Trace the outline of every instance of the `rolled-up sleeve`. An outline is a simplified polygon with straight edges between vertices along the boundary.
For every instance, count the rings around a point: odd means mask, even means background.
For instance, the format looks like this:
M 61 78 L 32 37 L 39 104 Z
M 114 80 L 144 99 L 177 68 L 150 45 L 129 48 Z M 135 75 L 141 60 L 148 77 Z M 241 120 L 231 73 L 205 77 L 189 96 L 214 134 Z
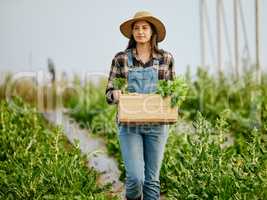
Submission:
M 113 79 L 116 77 L 120 77 L 120 72 L 118 64 L 117 59 L 115 56 L 112 61 L 111 67 L 108 79 L 108 81 L 105 94 L 106 96 L 106 100 L 108 104 L 115 104 L 114 99 L 113 97 L 112 92 L 114 89 L 113 83 Z

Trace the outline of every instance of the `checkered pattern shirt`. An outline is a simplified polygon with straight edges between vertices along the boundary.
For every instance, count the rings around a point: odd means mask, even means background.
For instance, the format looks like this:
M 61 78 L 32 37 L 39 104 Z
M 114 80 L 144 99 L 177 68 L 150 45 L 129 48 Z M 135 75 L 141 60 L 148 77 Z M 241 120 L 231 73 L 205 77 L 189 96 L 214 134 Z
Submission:
M 161 49 L 162 53 L 159 53 L 153 52 L 152 57 L 147 63 L 143 63 L 138 56 L 135 48 L 132 49 L 133 57 L 133 65 L 136 67 L 148 67 L 152 65 L 153 65 L 153 60 L 156 59 L 159 61 L 158 70 L 158 79 L 161 80 L 173 80 L 175 76 L 175 72 L 174 59 L 172 55 L 168 52 Z M 106 94 L 106 99 L 108 104 L 113 104 L 115 103 L 113 98 L 112 91 L 114 88 L 112 82 L 115 77 L 119 78 L 119 77 L 128 79 L 127 78 L 128 74 L 128 59 L 127 52 L 123 51 L 116 54 L 112 61 L 111 67 L 105 94 Z

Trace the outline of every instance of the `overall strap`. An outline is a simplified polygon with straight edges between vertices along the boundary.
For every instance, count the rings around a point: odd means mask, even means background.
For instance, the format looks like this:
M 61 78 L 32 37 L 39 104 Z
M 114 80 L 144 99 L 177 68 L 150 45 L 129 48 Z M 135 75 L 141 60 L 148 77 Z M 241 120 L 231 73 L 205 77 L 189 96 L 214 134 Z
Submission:
M 153 65 L 154 65 L 158 66 L 159 64 L 159 60 L 157 59 L 153 59 Z
M 133 67 L 133 58 L 131 49 L 127 50 L 128 61 L 128 65 L 129 67 Z

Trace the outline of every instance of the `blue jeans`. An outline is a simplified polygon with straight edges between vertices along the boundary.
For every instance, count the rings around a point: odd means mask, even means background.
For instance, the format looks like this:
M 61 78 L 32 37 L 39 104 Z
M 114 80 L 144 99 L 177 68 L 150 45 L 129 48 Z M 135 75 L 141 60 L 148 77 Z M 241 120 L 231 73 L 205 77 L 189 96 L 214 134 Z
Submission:
M 159 174 L 164 152 L 164 148 L 167 140 L 168 134 L 168 125 L 120 125 L 118 126 L 119 130 L 119 139 L 121 151 L 125 166 L 126 172 L 126 197 L 133 199 L 140 197 L 143 193 L 143 200 L 158 200 L 160 197 L 160 187 Z

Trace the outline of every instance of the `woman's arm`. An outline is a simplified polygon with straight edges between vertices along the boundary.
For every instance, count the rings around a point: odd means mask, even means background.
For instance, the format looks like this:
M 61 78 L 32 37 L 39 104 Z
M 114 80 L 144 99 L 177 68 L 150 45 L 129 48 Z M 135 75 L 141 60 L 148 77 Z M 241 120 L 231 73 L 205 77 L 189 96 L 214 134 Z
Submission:
M 119 77 L 121 76 L 121 72 L 119 66 L 116 56 L 115 56 L 112 61 L 111 68 L 109 75 L 108 81 L 105 94 L 106 96 L 106 100 L 108 104 L 116 104 L 118 101 L 118 91 L 114 90 L 113 81 L 114 78 Z M 115 93 L 115 97 L 114 99 L 114 95 Z
M 175 62 L 173 57 L 170 53 L 170 57 L 169 70 L 169 76 L 170 80 L 174 80 L 176 75 L 175 70 Z

